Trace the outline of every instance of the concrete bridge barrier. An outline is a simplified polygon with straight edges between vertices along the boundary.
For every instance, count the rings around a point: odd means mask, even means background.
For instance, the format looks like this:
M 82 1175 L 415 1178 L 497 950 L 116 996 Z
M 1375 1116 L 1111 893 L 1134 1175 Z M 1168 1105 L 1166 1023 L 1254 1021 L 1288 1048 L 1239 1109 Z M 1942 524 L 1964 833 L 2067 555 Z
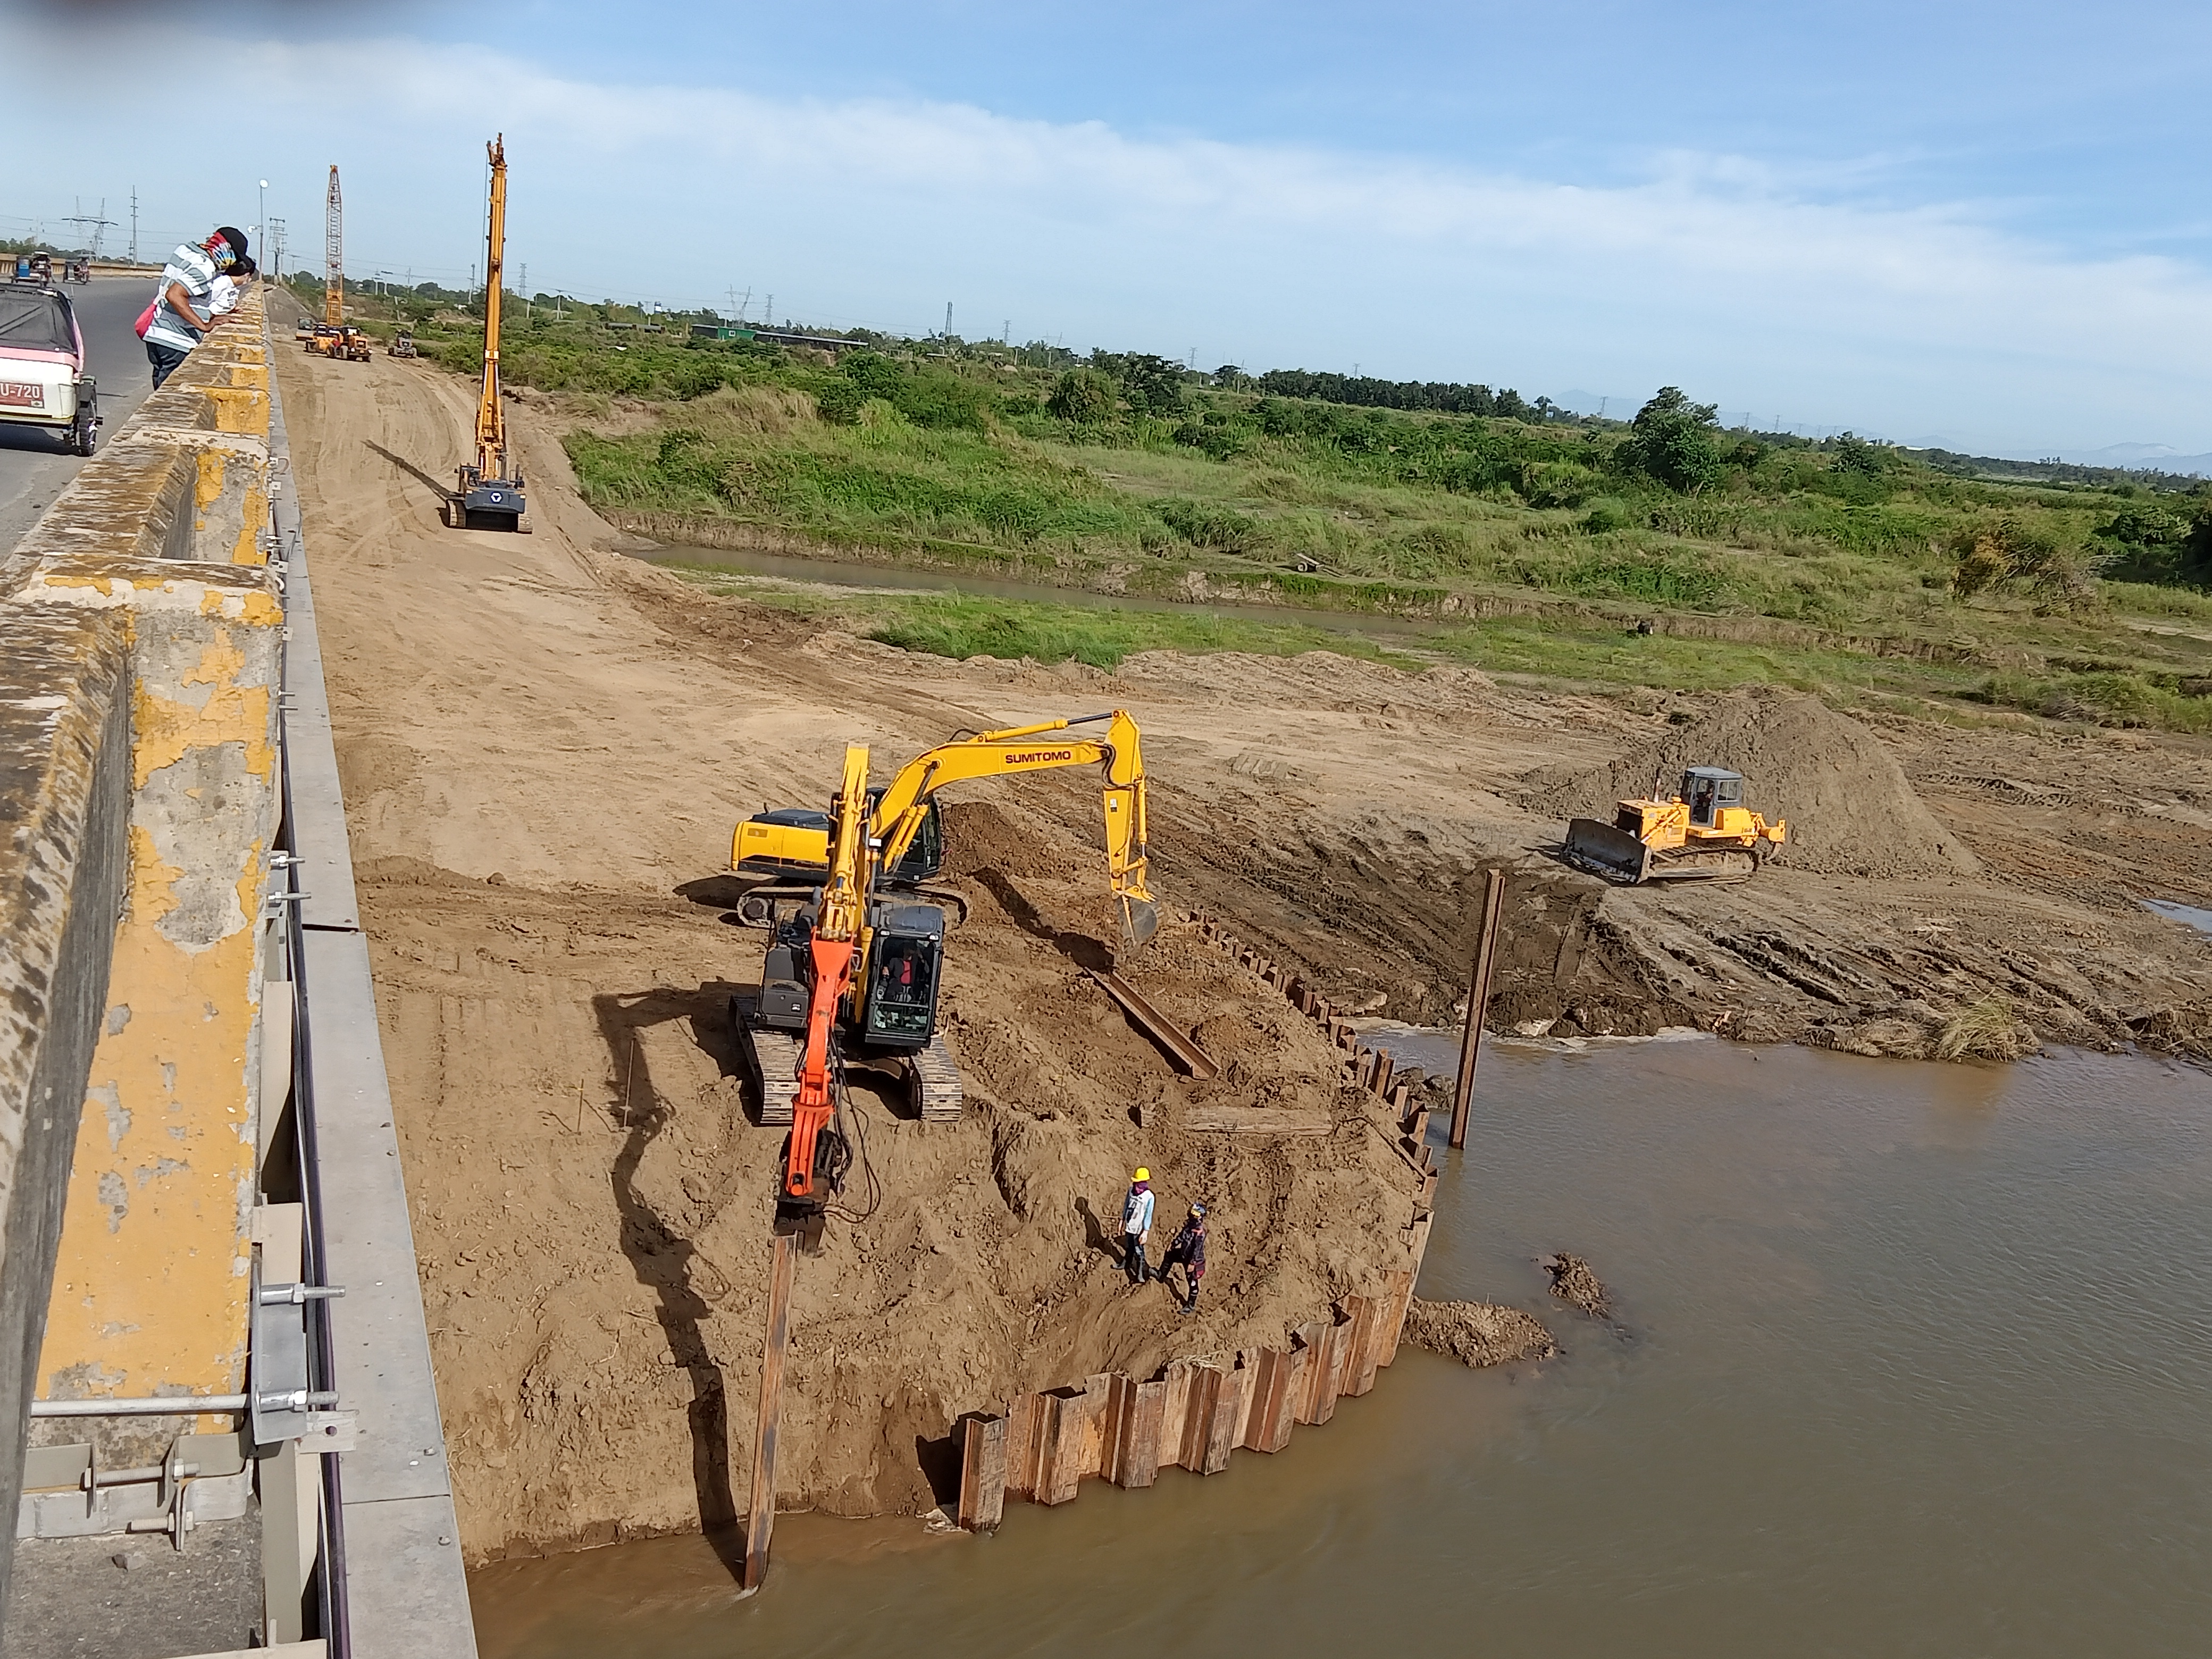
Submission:
M 269 374 L 258 297 L 252 298 L 111 437 L 0 568 L 0 1406 L 21 1425 L 30 1399 L 234 1393 L 244 1388 L 259 1082 L 262 915 L 279 808 L 276 743 L 283 611 L 265 540 L 270 477 Z M 117 1419 L 100 1428 L 102 1463 L 142 1462 L 176 1426 Z M 14 1512 L 24 1453 L 21 1435 L 0 1437 L 0 1497 Z

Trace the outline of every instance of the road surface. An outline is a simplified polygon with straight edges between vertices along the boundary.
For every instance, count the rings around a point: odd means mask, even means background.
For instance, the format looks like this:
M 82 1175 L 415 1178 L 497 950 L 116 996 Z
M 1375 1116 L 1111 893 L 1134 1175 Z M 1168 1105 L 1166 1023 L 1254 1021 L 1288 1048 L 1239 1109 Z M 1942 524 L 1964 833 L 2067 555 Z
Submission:
M 133 325 L 154 289 L 150 276 L 96 277 L 89 285 L 69 284 L 64 290 L 75 306 L 100 393 L 103 444 L 117 431 L 150 390 L 150 366 Z M 55 435 L 0 424 L 0 550 L 11 550 L 83 464 Z

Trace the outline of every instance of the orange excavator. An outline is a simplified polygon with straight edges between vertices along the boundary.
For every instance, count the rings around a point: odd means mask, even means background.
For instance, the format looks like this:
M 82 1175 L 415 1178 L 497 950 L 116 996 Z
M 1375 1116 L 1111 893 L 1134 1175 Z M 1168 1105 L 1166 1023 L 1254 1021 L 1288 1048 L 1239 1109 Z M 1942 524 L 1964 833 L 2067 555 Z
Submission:
M 952 782 L 1079 765 L 1101 765 L 1108 871 L 1125 940 L 1141 946 L 1158 931 L 1158 910 L 1147 887 L 1146 790 L 1138 729 L 1126 712 L 978 733 L 938 746 L 907 764 L 884 789 L 870 789 L 868 747 L 848 746 L 840 789 L 827 815 L 790 809 L 765 812 L 738 825 L 732 843 L 733 867 L 822 870 L 825 878 L 789 917 L 778 917 L 774 902 L 749 896 L 740 915 L 775 929 L 755 1007 L 734 1009 L 750 1068 L 761 1085 L 764 1121 L 790 1113 L 775 1224 L 811 1248 L 819 1242 L 823 1212 L 850 1164 L 850 1147 L 837 1122 L 847 1064 L 890 1064 L 909 1075 L 923 1118 L 957 1117 L 962 1099 L 957 1070 L 936 1025 L 945 916 L 913 890 L 941 867 L 942 840 L 934 793 Z M 1103 738 L 1054 735 L 1099 722 L 1109 727 Z

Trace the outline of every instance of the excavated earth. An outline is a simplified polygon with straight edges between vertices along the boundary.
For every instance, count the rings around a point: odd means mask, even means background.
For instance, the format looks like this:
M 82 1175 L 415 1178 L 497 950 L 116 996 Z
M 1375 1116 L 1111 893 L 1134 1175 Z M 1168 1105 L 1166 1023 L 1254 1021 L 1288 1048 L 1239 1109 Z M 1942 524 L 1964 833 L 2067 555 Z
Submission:
M 1671 1025 L 1892 1054 L 1927 1054 L 1953 1013 L 2001 996 L 2046 1041 L 2206 1052 L 2212 974 L 2204 939 L 2140 908 L 2143 897 L 2212 905 L 2212 745 L 2020 725 L 1970 731 L 1899 719 L 1871 727 L 1790 698 L 1587 697 L 1510 690 L 1464 667 L 1410 673 L 1339 657 L 1136 656 L 1116 672 L 912 655 L 696 591 L 635 560 L 576 497 L 550 410 L 515 402 L 536 531 L 526 537 L 442 530 L 435 509 L 469 432 L 470 388 L 422 362 L 339 363 L 278 351 L 345 789 L 466 1550 L 471 1559 L 727 1521 L 746 1487 L 777 1132 L 750 1119 L 726 1008 L 758 975 L 763 936 L 733 925 L 726 868 L 732 823 L 763 805 L 826 803 L 848 740 L 871 742 L 884 769 L 957 732 L 1127 707 L 1144 729 L 1160 898 L 1213 915 L 1357 1011 L 1425 1024 L 1454 1016 L 1486 869 L 1508 872 L 1507 927 L 1492 1023 L 1559 1036 L 1650 1033 Z M 1110 942 L 1095 779 L 1074 771 L 950 791 L 948 880 L 969 905 L 949 944 L 945 1014 L 971 1102 L 959 1125 L 921 1125 L 860 1088 L 866 1155 L 822 1255 L 800 1264 L 780 1479 L 784 1501 L 849 1514 L 927 1509 L 944 1494 L 952 1420 L 1027 1389 L 1268 1340 L 1402 1262 L 1415 1182 L 1371 1098 L 1335 1087 L 1334 1053 L 1274 996 L 1178 925 L 1121 968 L 1224 1063 L 1213 1084 L 1183 1080 L 1085 975 Z M 1743 763 L 1753 802 L 1793 818 L 1793 852 L 1747 883 L 1621 890 L 1558 862 L 1564 820 L 1686 758 Z M 1127 1289 L 1109 1248 L 1130 1166 L 1152 1167 L 1167 1219 L 1199 1197 L 1212 1205 L 1212 1269 L 1199 1315 L 1185 1320 L 1160 1288 Z

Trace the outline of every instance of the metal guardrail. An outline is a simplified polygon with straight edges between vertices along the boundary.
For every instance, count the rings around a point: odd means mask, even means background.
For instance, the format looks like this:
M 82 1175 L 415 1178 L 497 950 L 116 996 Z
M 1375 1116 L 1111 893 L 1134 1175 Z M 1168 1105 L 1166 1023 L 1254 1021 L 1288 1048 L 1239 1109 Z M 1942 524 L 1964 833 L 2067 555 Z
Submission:
M 330 1298 L 343 1291 L 328 1285 L 319 1151 L 313 1080 L 313 1020 L 306 969 L 300 877 L 289 744 L 290 657 L 288 626 L 278 708 L 281 827 L 276 841 L 283 880 L 285 953 L 292 987 L 291 1088 L 295 1168 L 304 1212 L 301 1284 L 306 1290 L 310 1388 L 334 1401 L 337 1398 Z M 319 1632 L 326 1640 L 330 1659 L 351 1659 L 342 1477 L 339 1456 L 320 1456 L 321 1492 L 318 1524 L 319 1550 L 315 1576 Z M 272 495 L 270 533 L 283 555 L 280 580 L 301 548 L 296 528 L 287 544 L 278 525 Z

